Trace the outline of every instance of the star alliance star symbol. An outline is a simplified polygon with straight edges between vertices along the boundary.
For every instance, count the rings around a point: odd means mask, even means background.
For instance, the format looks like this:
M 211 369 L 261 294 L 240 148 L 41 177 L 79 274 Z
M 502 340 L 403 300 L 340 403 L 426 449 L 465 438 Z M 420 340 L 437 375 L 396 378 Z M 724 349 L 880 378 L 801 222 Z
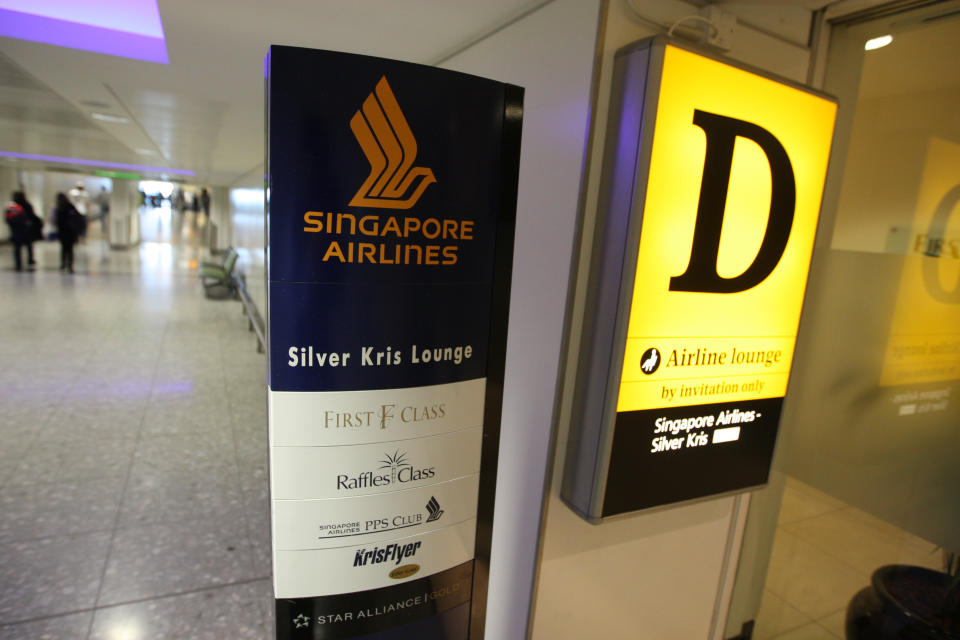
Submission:
M 296 629 L 305 628 L 309 625 L 310 618 L 301 613 L 297 617 L 292 620 L 294 624 Z

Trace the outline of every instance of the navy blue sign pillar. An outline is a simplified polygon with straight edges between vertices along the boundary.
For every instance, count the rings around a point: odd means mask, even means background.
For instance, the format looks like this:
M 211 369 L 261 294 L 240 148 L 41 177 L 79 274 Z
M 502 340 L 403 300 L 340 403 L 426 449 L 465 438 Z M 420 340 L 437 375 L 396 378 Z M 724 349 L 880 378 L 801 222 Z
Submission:
M 268 386 L 274 582 L 278 638 L 417 640 L 482 638 L 492 526 L 514 230 L 523 91 L 517 87 L 445 70 L 358 55 L 272 46 L 267 61 L 267 178 Z

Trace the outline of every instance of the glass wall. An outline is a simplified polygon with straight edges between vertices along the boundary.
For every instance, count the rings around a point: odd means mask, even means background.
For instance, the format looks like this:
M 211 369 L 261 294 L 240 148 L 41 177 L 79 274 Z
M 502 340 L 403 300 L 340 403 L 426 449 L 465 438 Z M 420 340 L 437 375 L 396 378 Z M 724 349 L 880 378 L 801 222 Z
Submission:
M 799 640 L 845 638 L 844 622 L 848 603 L 880 566 L 899 564 L 942 570 L 960 548 L 960 201 L 960 77 L 955 64 L 960 54 L 960 3 L 946 2 L 919 11 L 833 27 L 825 88 L 840 99 L 840 112 L 826 196 L 771 486 L 753 496 L 726 637 L 735 636 L 744 620 L 754 619 L 753 639 Z

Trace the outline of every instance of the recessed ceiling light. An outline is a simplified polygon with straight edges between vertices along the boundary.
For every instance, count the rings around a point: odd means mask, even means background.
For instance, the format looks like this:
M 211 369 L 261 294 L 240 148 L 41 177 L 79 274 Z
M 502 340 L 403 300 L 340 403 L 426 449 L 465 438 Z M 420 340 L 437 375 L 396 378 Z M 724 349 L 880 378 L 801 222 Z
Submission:
M 878 49 L 889 45 L 893 39 L 893 35 L 885 35 L 870 39 L 865 43 L 864 48 L 867 51 Z
M 153 150 L 149 149 L 141 149 L 139 148 L 135 150 L 138 154 L 148 156 L 153 156 L 158 154 Z
M 91 114 L 92 118 L 96 120 L 113 123 L 124 124 L 129 122 L 128 118 L 121 116 L 117 116 L 115 115 L 95 112 Z

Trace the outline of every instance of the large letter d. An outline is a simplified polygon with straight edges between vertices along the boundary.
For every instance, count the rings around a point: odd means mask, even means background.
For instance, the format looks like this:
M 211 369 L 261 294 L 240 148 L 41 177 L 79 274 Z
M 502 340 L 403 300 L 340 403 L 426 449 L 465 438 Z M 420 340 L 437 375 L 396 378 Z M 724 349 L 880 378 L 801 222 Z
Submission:
M 695 109 L 693 123 L 703 129 L 706 135 L 706 148 L 702 180 L 690 260 L 684 274 L 670 278 L 669 289 L 673 291 L 732 293 L 746 290 L 755 286 L 768 277 L 783 255 L 792 227 L 796 196 L 795 180 L 791 163 L 782 145 L 770 132 L 752 123 Z M 767 157 L 771 172 L 771 199 L 767 227 L 759 250 L 751 265 L 738 276 L 727 278 L 717 274 L 717 263 L 735 142 L 738 136 L 752 140 L 758 144 Z

